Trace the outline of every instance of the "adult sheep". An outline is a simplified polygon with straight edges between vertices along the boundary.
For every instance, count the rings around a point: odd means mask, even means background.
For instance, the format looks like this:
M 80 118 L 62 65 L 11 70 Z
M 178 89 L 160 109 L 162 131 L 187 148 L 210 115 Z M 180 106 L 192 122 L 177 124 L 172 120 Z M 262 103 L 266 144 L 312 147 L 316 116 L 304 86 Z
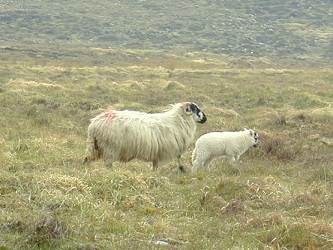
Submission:
M 192 172 L 195 173 L 197 172 L 198 168 L 208 166 L 211 161 L 216 158 L 220 157 L 224 157 L 229 159 L 232 163 L 238 160 L 240 156 L 244 153 L 251 147 L 256 147 L 259 143 L 259 137 L 258 133 L 250 129 L 243 129 L 242 131 L 228 132 L 211 132 L 203 135 L 196 141 L 195 148 L 192 154 Z
M 171 105 L 170 109 L 164 112 L 158 113 L 150 113 L 126 110 L 122 111 L 111 110 L 100 114 L 92 119 L 88 129 L 88 133 L 86 155 L 84 163 L 103 158 L 107 165 L 112 166 L 113 161 L 128 162 L 133 159 L 137 159 L 153 163 L 153 169 L 156 170 L 159 164 L 163 164 L 168 162 L 173 159 L 177 158 L 179 167 L 182 171 L 183 169 L 180 162 L 180 158 L 182 154 L 188 147 L 194 138 L 196 130 L 196 123 L 205 123 L 207 119 L 205 115 L 195 103 L 187 102 Z

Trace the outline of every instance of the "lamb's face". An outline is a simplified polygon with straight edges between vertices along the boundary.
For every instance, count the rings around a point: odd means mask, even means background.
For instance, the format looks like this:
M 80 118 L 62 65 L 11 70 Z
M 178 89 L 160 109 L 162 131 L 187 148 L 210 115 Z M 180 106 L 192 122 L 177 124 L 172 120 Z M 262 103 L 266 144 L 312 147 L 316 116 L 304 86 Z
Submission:
M 188 103 L 185 104 L 185 110 L 186 114 L 191 115 L 192 115 L 193 118 L 195 122 L 200 123 L 204 123 L 208 120 L 207 119 L 205 115 L 200 109 L 197 104 L 188 102 Z
M 253 147 L 257 147 L 259 143 L 259 137 L 258 133 L 251 129 L 249 129 L 248 132 L 251 138 L 253 143 Z

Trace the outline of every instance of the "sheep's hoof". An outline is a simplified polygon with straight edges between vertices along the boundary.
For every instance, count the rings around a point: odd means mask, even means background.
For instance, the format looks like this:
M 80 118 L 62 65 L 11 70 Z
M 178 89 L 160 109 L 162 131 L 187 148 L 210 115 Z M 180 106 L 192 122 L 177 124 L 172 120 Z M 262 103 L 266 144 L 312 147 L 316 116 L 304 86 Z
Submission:
M 179 169 L 182 173 L 186 173 L 185 167 L 182 165 L 181 166 L 180 164 Z
M 88 157 L 85 157 L 83 161 L 82 160 L 82 164 L 87 164 L 88 162 Z
M 112 168 L 112 163 L 105 163 L 105 166 L 108 168 Z

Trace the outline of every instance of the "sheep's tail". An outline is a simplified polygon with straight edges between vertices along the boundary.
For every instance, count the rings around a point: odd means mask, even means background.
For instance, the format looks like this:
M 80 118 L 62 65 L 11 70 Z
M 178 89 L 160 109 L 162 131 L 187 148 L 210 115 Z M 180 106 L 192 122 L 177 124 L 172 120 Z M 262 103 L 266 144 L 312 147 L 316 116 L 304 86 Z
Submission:
M 87 141 L 86 156 L 83 161 L 83 164 L 90 163 L 88 162 L 93 161 L 99 159 L 101 156 L 101 149 L 99 148 L 97 139 L 95 137 L 91 137 L 89 135 Z

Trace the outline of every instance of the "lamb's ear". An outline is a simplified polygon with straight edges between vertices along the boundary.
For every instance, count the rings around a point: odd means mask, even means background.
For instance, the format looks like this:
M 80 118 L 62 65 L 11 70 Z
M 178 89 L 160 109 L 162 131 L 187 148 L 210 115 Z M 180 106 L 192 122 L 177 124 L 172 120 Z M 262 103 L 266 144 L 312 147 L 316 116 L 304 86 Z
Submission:
M 186 114 L 191 114 L 192 112 L 191 107 L 191 103 L 189 102 L 185 102 L 183 105 L 184 110 Z
M 248 129 L 247 128 L 243 128 L 242 131 L 247 131 Z
M 250 136 L 253 136 L 253 131 L 251 130 L 249 130 Z

